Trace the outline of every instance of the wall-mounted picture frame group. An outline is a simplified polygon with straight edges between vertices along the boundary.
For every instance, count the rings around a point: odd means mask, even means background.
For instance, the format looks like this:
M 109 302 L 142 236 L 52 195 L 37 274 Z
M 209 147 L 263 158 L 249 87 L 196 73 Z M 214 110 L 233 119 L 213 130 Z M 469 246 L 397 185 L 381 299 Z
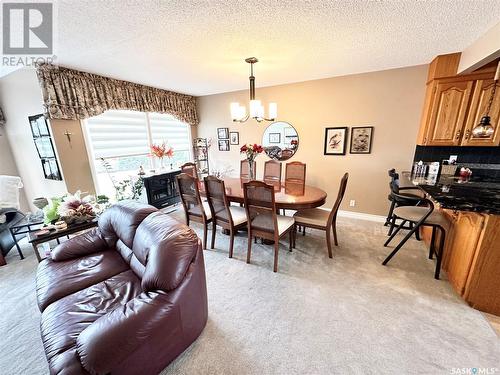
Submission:
M 229 133 L 230 145 L 239 145 L 239 132 L 233 131 Z
M 221 140 L 220 138 L 218 141 L 218 147 L 219 151 L 228 151 L 230 150 L 229 139 Z
M 324 151 L 324 155 L 345 155 L 346 151 L 346 143 L 348 132 L 348 127 L 329 127 L 325 128 Z
M 325 127 L 324 151 L 324 155 L 345 155 L 349 129 L 348 127 Z M 374 126 L 361 126 L 357 127 L 351 127 L 350 144 L 350 148 L 349 150 L 350 154 L 370 154 L 372 147 L 374 130 Z
M 350 154 L 370 154 L 372 146 L 373 134 L 374 126 L 366 126 L 362 127 L 351 127 Z
M 217 128 L 217 138 L 220 139 L 229 139 L 229 129 L 227 128 Z
M 62 176 L 50 133 L 48 121 L 42 113 L 38 115 L 30 116 L 28 118 L 35 146 L 41 162 L 43 172 L 46 179 L 57 180 L 62 181 Z

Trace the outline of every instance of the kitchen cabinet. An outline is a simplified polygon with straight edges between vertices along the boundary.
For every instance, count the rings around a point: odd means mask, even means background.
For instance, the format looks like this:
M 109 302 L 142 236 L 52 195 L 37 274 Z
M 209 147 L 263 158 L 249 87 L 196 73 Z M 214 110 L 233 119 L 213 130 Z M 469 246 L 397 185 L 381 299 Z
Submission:
M 471 137 L 471 131 L 479 122 L 484 115 L 495 83 L 493 79 L 484 79 L 475 81 L 475 88 L 472 97 L 468 117 L 462 142 L 461 144 L 465 146 L 495 146 L 500 144 L 500 128 L 499 124 L 500 118 L 500 83 L 496 82 L 496 91 L 494 96 L 489 114 L 491 118 L 491 123 L 495 130 L 492 136 L 488 138 L 475 138 Z
M 451 220 L 451 224 L 448 236 L 448 245 L 444 256 L 443 267 L 447 272 L 449 281 L 460 295 L 464 294 L 468 278 L 481 235 L 485 218 L 485 215 L 472 212 L 453 212 L 453 214 L 448 216 Z
M 500 316 L 500 279 L 499 275 L 500 263 L 500 216 L 473 212 L 446 210 L 441 210 L 449 220 L 450 225 L 446 234 L 446 243 L 442 263 L 442 268 L 446 273 L 449 281 L 458 294 L 473 308 L 492 314 Z M 429 244 L 431 237 L 430 228 L 423 228 L 422 238 Z M 440 237 L 436 236 L 436 246 Z
M 484 114 L 493 88 L 493 82 L 494 70 L 490 67 L 472 74 L 456 75 L 456 54 L 437 56 L 430 66 L 425 100 L 422 114 L 421 125 L 417 140 L 417 145 L 440 146 L 496 146 L 500 144 L 500 90 L 498 82 L 490 113 L 491 123 L 495 130 L 494 134 L 488 138 L 472 138 L 472 129 L 477 125 Z
M 425 141 L 427 145 L 432 145 L 436 146 L 441 145 L 445 146 L 450 145 L 459 145 L 461 142 L 462 134 L 473 87 L 473 81 L 468 81 L 459 80 L 457 81 L 439 81 L 434 84 L 432 105 L 428 122 L 426 125 L 427 128 Z

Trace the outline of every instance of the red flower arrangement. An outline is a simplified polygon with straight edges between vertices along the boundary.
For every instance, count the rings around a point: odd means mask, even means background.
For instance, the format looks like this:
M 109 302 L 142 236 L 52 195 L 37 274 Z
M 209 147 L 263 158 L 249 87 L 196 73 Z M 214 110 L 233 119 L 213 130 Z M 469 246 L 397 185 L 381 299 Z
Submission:
M 255 179 L 254 162 L 255 158 L 261 153 L 265 150 L 264 149 L 261 145 L 256 144 L 252 144 L 248 143 L 250 144 L 244 144 L 240 149 L 240 153 L 244 153 L 249 164 L 250 179 Z
M 246 153 L 248 158 L 249 153 L 250 154 L 258 154 L 263 152 L 264 150 L 262 146 L 257 144 L 245 144 L 240 148 L 240 152 L 242 153 Z
M 167 147 L 166 143 L 164 142 L 161 144 L 152 144 L 150 149 L 152 155 L 160 159 L 161 159 L 165 156 L 169 158 L 173 157 L 174 153 L 173 148 L 171 147 Z

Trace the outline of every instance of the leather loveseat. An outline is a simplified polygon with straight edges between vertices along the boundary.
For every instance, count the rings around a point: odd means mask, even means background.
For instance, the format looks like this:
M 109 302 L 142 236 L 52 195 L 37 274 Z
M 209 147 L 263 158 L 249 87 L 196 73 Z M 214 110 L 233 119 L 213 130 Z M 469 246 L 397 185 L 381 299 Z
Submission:
M 207 321 L 207 301 L 205 271 L 201 244 L 195 233 L 191 229 L 152 207 L 134 202 L 127 202 L 115 205 L 103 213 L 96 228 L 62 243 L 51 251 L 51 258 L 40 263 L 36 276 L 38 304 L 41 312 L 41 335 L 51 374 L 157 374 L 182 352 L 200 335 Z

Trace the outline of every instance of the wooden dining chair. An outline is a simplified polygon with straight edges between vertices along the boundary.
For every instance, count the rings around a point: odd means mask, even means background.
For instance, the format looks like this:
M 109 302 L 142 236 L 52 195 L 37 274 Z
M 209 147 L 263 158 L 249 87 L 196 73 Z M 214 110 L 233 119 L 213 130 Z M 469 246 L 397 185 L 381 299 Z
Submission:
M 260 181 L 251 181 L 243 184 L 245 208 L 247 217 L 248 239 L 247 263 L 250 263 L 251 256 L 252 240 L 254 236 L 274 241 L 274 262 L 273 271 L 277 273 L 278 265 L 279 240 L 287 234 L 289 234 L 289 250 L 292 251 L 294 237 L 293 234 L 294 218 L 276 214 L 275 193 L 274 186 L 265 183 Z
M 186 225 L 189 225 L 191 221 L 199 222 L 203 224 L 203 248 L 206 250 L 208 225 L 212 220 L 211 210 L 208 203 L 201 200 L 199 189 L 198 180 L 187 173 L 179 173 L 176 177 L 181 200 L 184 209 L 186 221 Z
M 306 174 L 306 164 L 297 161 L 295 162 L 286 163 L 285 172 L 285 182 L 295 183 L 299 183 L 305 184 Z
M 187 162 L 181 166 L 181 172 L 184 173 L 185 173 L 197 179 L 198 180 L 199 178 L 196 164 L 192 162 Z
M 345 193 L 348 180 L 348 173 L 345 173 L 341 180 L 337 198 L 334 205 L 330 211 L 318 208 L 299 210 L 294 215 L 295 222 L 294 235 L 296 238 L 297 226 L 307 227 L 326 231 L 326 239 L 329 259 L 333 257 L 332 252 L 332 248 L 330 234 L 330 228 L 332 229 L 334 238 L 334 244 L 338 247 L 338 243 L 336 229 L 336 221 L 337 213 Z
M 299 190 L 301 187 L 303 191 L 305 187 L 306 169 L 306 164 L 301 162 L 295 161 L 297 162 L 292 162 L 286 163 L 285 170 L 285 187 L 294 186 L 294 190 Z M 302 227 L 303 233 L 305 233 L 305 228 Z M 286 210 L 283 210 L 283 214 L 286 214 Z
M 249 164 L 247 160 L 245 159 L 240 161 L 240 179 L 250 179 L 250 173 Z M 253 165 L 255 173 L 256 174 L 256 163 L 254 160 Z
M 245 227 L 247 222 L 246 210 L 242 207 L 236 206 L 231 206 L 227 198 L 225 191 L 225 186 L 224 181 L 212 176 L 208 176 L 204 178 L 205 192 L 210 209 L 212 220 L 212 229 L 211 248 L 213 249 L 215 245 L 216 229 L 217 225 L 224 229 L 229 230 L 230 238 L 229 258 L 232 258 L 233 254 L 234 238 L 236 231 Z
M 264 179 L 263 177 L 264 182 L 269 183 L 273 183 L 280 182 L 281 180 L 281 162 L 280 162 L 273 160 L 269 160 L 264 163 Z

